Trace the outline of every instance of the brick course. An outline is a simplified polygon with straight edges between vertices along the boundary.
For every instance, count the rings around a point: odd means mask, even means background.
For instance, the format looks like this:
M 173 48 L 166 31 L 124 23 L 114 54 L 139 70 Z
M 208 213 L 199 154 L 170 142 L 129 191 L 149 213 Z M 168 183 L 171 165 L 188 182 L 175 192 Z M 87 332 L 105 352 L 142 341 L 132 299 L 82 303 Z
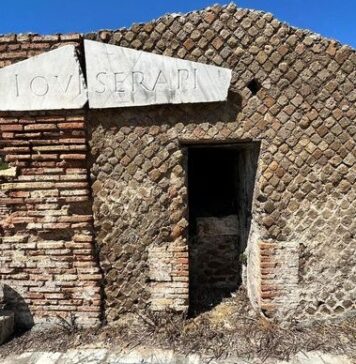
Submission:
M 66 319 L 75 318 L 78 325 L 89 326 L 98 324 L 101 312 L 101 302 L 100 287 L 101 274 L 94 256 L 93 235 L 90 189 L 87 172 L 87 147 L 84 114 L 71 115 L 21 116 L 0 116 L 1 126 L 0 153 L 6 161 L 17 168 L 17 176 L 1 183 L 1 236 L 0 241 L 1 257 L 0 274 L 8 307 L 14 310 L 16 321 L 21 325 L 29 326 L 34 322 L 42 322 L 49 318 L 62 317 Z M 10 130 L 15 131 L 4 138 L 3 134 Z M 27 130 L 36 130 L 36 133 L 27 133 Z M 72 150 L 77 152 L 73 157 Z
M 94 239 L 100 249 L 100 263 L 105 279 L 105 316 L 110 323 L 124 313 L 150 308 L 161 310 L 170 307 L 183 311 L 188 305 L 188 274 L 187 255 L 187 193 L 184 143 L 211 142 L 262 141 L 253 207 L 253 218 L 248 248 L 247 286 L 253 306 L 269 317 L 304 319 L 349 313 L 355 311 L 355 220 L 355 75 L 356 53 L 351 48 L 303 30 L 293 28 L 264 13 L 228 5 L 182 15 L 167 15 L 156 21 L 113 32 L 107 30 L 85 35 L 56 35 L 52 36 L 12 35 L 0 37 L 0 67 L 70 42 L 76 44 L 81 55 L 82 37 L 118 45 L 230 68 L 234 73 L 228 101 L 220 104 L 163 106 L 88 112 L 87 116 L 79 113 L 5 114 L 0 118 L 1 152 L 10 164 L 18 166 L 18 176 L 12 181 L 4 181 L 1 189 L 3 229 L 1 278 L 31 297 L 26 299 L 36 317 L 59 314 L 68 315 L 71 310 L 93 322 L 98 319 L 100 306 L 98 267 L 93 256 Z M 87 158 L 85 129 L 89 130 L 90 168 L 93 197 L 91 202 L 87 176 Z M 254 78 L 261 87 L 255 95 L 247 86 Z M 52 241 L 52 235 L 68 232 L 65 238 Z M 92 232 L 91 203 L 94 211 L 95 240 Z

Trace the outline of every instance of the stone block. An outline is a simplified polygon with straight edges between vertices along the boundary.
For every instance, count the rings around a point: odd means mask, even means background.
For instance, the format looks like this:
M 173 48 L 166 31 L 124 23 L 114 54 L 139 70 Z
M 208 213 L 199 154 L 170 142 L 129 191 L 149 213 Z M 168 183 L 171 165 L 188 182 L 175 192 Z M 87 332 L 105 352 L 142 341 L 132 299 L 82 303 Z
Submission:
M 87 100 L 85 84 L 79 62 L 76 55 L 75 47 L 72 45 L 67 45 L 54 50 L 5 67 L 0 70 L 0 110 L 7 111 L 69 109 L 79 109 L 83 107 Z
M 214 66 L 149 53 L 132 49 L 85 40 L 85 48 L 89 98 L 89 107 L 94 108 L 104 108 L 166 104 L 213 102 L 226 100 L 231 78 L 231 70 Z
M 8 178 L 15 177 L 16 175 L 17 168 L 15 167 L 9 167 L 9 168 L 1 170 L 0 171 L 0 178 Z

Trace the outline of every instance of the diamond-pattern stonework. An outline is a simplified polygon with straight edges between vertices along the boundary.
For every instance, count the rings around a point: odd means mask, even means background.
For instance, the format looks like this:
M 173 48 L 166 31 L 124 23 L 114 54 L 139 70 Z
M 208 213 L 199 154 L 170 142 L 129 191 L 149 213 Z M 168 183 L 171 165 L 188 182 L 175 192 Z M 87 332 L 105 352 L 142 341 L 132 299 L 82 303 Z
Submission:
M 109 114 L 91 113 L 92 137 L 90 142 L 94 159 L 92 174 L 94 182 L 94 214 L 107 280 L 107 315 L 110 320 L 116 318 L 120 312 L 133 309 L 132 302 L 141 307 L 151 302 L 150 291 L 159 279 L 154 276 L 152 281 L 146 259 L 152 245 L 160 245 L 165 252 L 174 241 L 186 246 L 186 193 L 184 149 L 179 141 L 229 141 L 257 139 L 262 141 L 253 209 L 254 231 L 249 242 L 251 258 L 259 250 L 261 263 L 250 269 L 259 271 L 259 288 L 250 295 L 267 316 L 306 318 L 311 315 L 319 317 L 329 314 L 335 315 L 355 309 L 355 99 L 355 52 L 348 47 L 281 23 L 269 14 L 241 9 L 228 5 L 180 16 L 166 16 L 154 22 L 115 32 L 105 31 L 85 37 L 118 45 L 225 67 L 233 69 L 233 81 L 228 101 L 222 105 L 166 107 L 113 111 Z M 188 305 L 186 290 L 176 291 L 172 282 L 166 292 L 166 300 L 161 301 L 163 306 L 181 306 L 178 296 Z M 247 85 L 253 78 L 262 86 L 255 96 Z M 162 258 L 163 280 L 169 280 Z M 185 266 L 171 261 L 173 268 L 176 263 L 186 275 Z
M 9 259 L 1 260 L 1 280 L 7 280 L 18 293 L 25 286 L 24 301 L 35 318 L 55 317 L 57 312 L 68 318 L 73 310 L 87 325 L 97 321 L 102 307 L 107 321 L 112 323 L 124 314 L 150 308 L 156 310 L 174 309 L 185 310 L 189 303 L 189 279 L 186 145 L 190 143 L 261 141 L 252 211 L 251 232 L 247 248 L 247 287 L 252 305 L 268 317 L 299 320 L 355 313 L 355 262 L 355 186 L 356 52 L 349 47 L 279 22 L 272 15 L 228 5 L 182 15 L 167 15 L 151 23 L 134 25 L 130 28 L 82 35 L 9 35 L 0 37 L 0 68 L 67 43 L 75 44 L 83 64 L 83 38 L 233 69 L 233 77 L 227 102 L 221 103 L 87 111 L 85 116 L 74 112 L 3 114 L 0 119 L 1 153 L 9 164 L 20 168 L 16 179 L 1 180 L 1 218 L 13 217 L 18 224 L 16 241 L 11 240 L 14 230 L 3 224 L 1 249 L 27 257 L 23 266 L 12 267 Z M 25 183 L 28 154 L 34 169 L 38 169 L 34 182 L 47 183 L 56 178 L 71 178 L 72 173 L 65 167 L 78 169 L 78 182 L 86 184 L 86 159 L 89 158 L 92 195 L 83 184 L 67 194 L 56 207 L 58 196 L 40 194 L 51 185 L 32 185 L 33 191 L 16 190 L 16 182 Z M 42 219 L 50 219 L 52 215 L 63 214 L 65 220 L 85 215 L 88 221 L 74 223 L 70 230 L 83 231 L 88 240 L 79 244 L 89 244 L 79 259 L 75 258 L 75 242 L 69 236 L 61 242 L 66 248 L 56 248 L 52 238 L 36 224 Z M 79 144 L 90 147 L 88 155 L 85 151 L 27 152 L 28 145 L 37 146 L 32 140 L 63 146 L 71 144 L 63 135 L 69 134 L 56 125 L 62 119 L 80 118 L 69 138 L 88 138 Z M 40 267 L 37 257 L 49 257 L 44 245 L 49 239 L 57 255 L 51 255 L 52 267 Z M 99 277 L 95 254 L 96 250 L 104 276 L 102 302 L 100 307 Z M 35 206 L 26 202 L 27 192 L 44 201 Z M 41 169 L 47 163 L 47 168 L 64 168 L 53 176 Z M 84 278 L 78 273 L 87 263 L 93 271 Z M 72 197 L 91 201 L 69 204 L 64 202 Z M 53 209 L 44 217 L 38 216 L 49 203 Z M 86 284 L 91 287 L 86 297 L 78 289 Z M 30 130 L 39 126 L 56 129 L 54 138 L 51 130 Z M 65 159 L 64 154 L 82 155 L 81 159 Z M 34 275 L 40 275 L 39 282 L 34 285 Z M 52 291 L 43 292 L 42 288 L 51 286 Z M 94 241 L 91 220 L 94 216 Z M 65 279 L 65 289 L 59 288 Z M 41 159 L 44 153 L 49 160 Z

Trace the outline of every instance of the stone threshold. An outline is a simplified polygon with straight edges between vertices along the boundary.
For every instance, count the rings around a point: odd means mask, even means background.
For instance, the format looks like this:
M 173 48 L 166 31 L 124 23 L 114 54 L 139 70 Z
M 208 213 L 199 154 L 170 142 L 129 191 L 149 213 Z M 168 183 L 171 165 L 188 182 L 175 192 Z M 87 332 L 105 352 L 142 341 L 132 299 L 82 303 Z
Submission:
M 244 364 L 323 364 L 350 364 L 354 363 L 353 359 L 344 355 L 337 355 L 319 352 L 320 351 L 306 352 L 299 352 L 288 361 L 282 361 L 271 358 L 272 359 L 262 360 L 258 358 L 234 358 L 213 360 L 208 358 L 203 358 L 196 354 L 192 354 L 187 356 L 177 353 L 172 350 L 165 350 L 150 348 L 140 348 L 130 351 L 124 351 L 114 352 L 107 349 L 88 349 L 70 350 L 64 353 L 54 352 L 27 352 L 20 355 L 9 356 L 0 362 L 6 364 L 88 364 L 171 364 Z

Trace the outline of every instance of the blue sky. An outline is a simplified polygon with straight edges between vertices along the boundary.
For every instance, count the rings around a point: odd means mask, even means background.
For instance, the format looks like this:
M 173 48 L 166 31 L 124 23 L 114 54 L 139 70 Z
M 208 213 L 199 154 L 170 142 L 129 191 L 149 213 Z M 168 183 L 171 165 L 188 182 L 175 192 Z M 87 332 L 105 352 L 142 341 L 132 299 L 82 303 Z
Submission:
M 136 23 L 148 21 L 169 12 L 185 12 L 206 7 L 213 4 L 217 0 L 66 0 L 1 0 L 0 27 L 0 33 L 23 32 L 30 32 L 44 34 L 63 32 L 87 32 L 102 29 L 115 29 Z M 297 27 L 310 29 L 325 36 L 339 40 L 356 48 L 356 0 L 236 0 L 237 6 L 262 10 L 273 13 L 277 18 Z

